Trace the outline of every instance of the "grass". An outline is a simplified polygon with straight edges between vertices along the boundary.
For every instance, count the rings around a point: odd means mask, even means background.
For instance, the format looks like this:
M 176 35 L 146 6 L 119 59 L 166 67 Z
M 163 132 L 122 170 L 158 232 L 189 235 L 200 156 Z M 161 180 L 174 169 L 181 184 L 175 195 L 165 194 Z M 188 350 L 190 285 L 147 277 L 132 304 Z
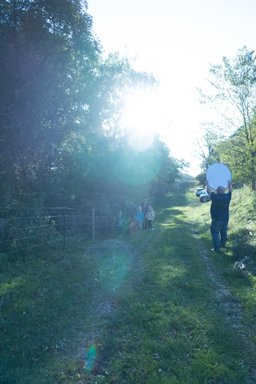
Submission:
M 232 268 L 234 261 L 245 251 L 240 242 L 237 250 L 235 240 L 243 235 L 249 221 L 253 219 L 254 195 L 245 193 L 241 201 L 241 191 L 234 192 L 231 208 L 230 235 L 234 250 L 215 257 L 209 256 L 220 277 L 230 289 L 233 298 L 243 304 L 242 322 L 250 328 L 251 336 L 246 337 L 231 326 L 216 299 L 216 293 L 206 272 L 206 268 L 199 254 L 199 249 L 208 250 L 211 246 L 209 230 L 209 204 L 200 204 L 192 191 L 176 192 L 161 200 L 157 209 L 156 231 L 135 233 L 120 239 L 130 246 L 123 253 L 121 249 L 107 251 L 103 246 L 93 258 L 82 243 L 76 244 L 67 258 L 68 262 L 59 260 L 55 254 L 37 255 L 10 263 L 4 258 L 0 285 L 1 305 L 1 363 L 0 376 L 2 384 L 94 384 L 98 383 L 117 384 L 212 384 L 249 384 L 253 374 L 256 334 L 254 325 L 255 313 L 255 277 L 252 264 L 249 273 L 244 274 L 236 271 Z M 109 311 L 96 311 L 103 304 Z M 131 279 L 134 273 L 141 278 Z M 130 250 L 134 250 L 132 262 Z
M 232 293 L 244 303 L 243 309 L 249 323 L 253 326 L 256 313 L 256 295 L 255 295 L 256 281 L 256 192 L 247 187 L 238 190 L 234 190 L 230 206 L 230 217 L 228 234 L 229 238 L 228 246 L 229 250 L 214 259 L 215 265 L 228 283 Z M 209 234 L 209 204 L 201 204 L 195 201 L 194 204 L 189 204 L 186 208 L 186 215 L 197 225 L 200 236 L 210 248 L 211 240 Z M 247 258 L 244 262 L 246 268 L 245 271 L 234 270 L 234 265 L 236 261 L 242 261 Z M 189 200 L 193 203 L 193 190 L 187 194 Z
M 70 274 L 70 266 L 56 258 L 54 254 L 48 255 L 36 255 L 32 257 L 28 257 L 22 262 L 17 261 L 5 264 L 1 279 L 0 291 L 1 297 L 1 356 L 0 371 L 1 383 L 36 383 L 47 382 L 46 378 L 51 375 L 59 364 L 56 357 L 65 347 L 75 335 L 77 330 L 85 320 L 84 314 L 90 304 L 91 297 L 88 283 L 95 267 L 91 261 L 90 265 L 80 250 L 76 247 L 75 251 L 76 257 L 71 257 L 72 269 Z

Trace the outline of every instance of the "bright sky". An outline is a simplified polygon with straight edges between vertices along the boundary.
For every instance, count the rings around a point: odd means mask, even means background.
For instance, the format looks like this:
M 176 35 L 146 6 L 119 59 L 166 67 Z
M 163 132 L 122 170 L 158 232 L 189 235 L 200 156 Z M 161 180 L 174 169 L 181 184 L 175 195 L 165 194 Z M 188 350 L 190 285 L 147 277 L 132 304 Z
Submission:
M 134 67 L 139 70 L 150 72 L 161 82 L 157 98 L 158 106 L 154 109 L 159 115 L 159 129 L 164 130 L 165 140 L 170 147 L 172 156 L 190 161 L 192 173 L 196 173 L 198 169 L 198 161 L 195 151 L 199 149 L 195 140 L 201 136 L 201 125 L 205 120 L 205 116 L 202 112 L 198 99 L 197 87 L 204 87 L 210 64 L 220 63 L 223 56 L 235 57 L 239 49 L 246 45 L 248 49 L 254 49 L 256 28 L 255 18 L 256 12 L 256 0 L 160 0 L 156 1 L 150 0 L 88 0 L 88 12 L 92 15 L 94 32 L 101 42 L 105 53 L 118 52 L 134 60 Z

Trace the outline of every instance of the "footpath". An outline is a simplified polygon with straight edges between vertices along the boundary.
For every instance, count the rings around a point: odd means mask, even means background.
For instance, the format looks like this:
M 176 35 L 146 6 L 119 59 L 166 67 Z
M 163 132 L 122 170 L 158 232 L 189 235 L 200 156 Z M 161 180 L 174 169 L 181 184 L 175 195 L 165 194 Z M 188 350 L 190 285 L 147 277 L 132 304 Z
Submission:
M 256 328 L 253 315 L 253 295 L 255 291 L 255 278 L 239 270 L 233 270 L 233 253 L 212 254 L 209 227 L 201 221 L 202 209 L 208 215 L 207 206 L 198 204 L 197 200 L 189 198 L 185 192 L 179 191 L 158 202 L 154 231 L 140 231 L 84 245 L 82 241 L 61 261 L 57 255 L 48 254 L 6 264 L 2 279 L 1 325 L 3 345 L 1 349 L 0 382 L 6 384 L 223 384 L 256 384 Z
M 87 373 L 86 383 L 169 384 L 203 384 L 207 383 L 228 384 L 252 384 L 256 382 L 256 362 L 255 328 L 245 320 L 243 304 L 239 298 L 233 295 L 223 273 L 210 250 L 206 234 L 199 230 L 198 223 L 191 221 L 188 207 L 189 203 L 184 196 L 171 196 L 158 208 L 155 231 L 134 233 L 127 237 L 109 240 L 94 245 L 86 251 L 99 262 L 98 274 L 95 281 L 98 287 L 90 315 L 92 325 L 82 344 L 87 346 L 81 350 L 77 357 L 85 362 Z M 92 359 L 90 352 L 90 345 L 95 345 L 95 354 Z M 216 257 L 225 257 L 224 253 Z

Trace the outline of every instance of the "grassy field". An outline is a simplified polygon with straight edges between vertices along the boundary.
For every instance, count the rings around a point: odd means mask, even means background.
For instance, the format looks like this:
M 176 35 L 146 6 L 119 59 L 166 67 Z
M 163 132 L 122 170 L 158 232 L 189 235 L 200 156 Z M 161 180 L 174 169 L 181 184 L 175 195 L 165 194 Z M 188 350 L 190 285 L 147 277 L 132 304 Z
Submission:
M 209 229 L 209 203 L 200 204 L 193 191 L 176 191 L 160 201 L 157 208 L 155 230 L 132 234 L 98 243 L 84 244 L 79 240 L 64 260 L 55 254 L 40 255 L 10 262 L 1 254 L 0 307 L 1 342 L 0 351 L 0 384 L 104 384 L 252 384 L 256 382 L 256 329 L 255 325 L 256 305 L 255 250 L 255 195 L 247 189 L 234 191 L 230 210 L 229 249 L 218 255 L 210 253 L 211 243 Z M 244 270 L 234 268 L 234 262 L 244 260 Z

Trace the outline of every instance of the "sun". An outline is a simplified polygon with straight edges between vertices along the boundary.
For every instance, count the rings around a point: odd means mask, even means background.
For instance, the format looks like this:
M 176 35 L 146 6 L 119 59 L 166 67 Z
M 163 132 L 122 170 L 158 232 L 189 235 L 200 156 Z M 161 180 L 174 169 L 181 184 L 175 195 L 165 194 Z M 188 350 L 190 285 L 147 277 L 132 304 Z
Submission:
M 142 89 L 131 92 L 127 95 L 122 112 L 121 123 L 122 129 L 128 140 L 128 144 L 134 149 L 138 151 L 144 151 L 151 147 L 155 138 L 159 132 L 161 116 L 161 107 L 155 90 Z

